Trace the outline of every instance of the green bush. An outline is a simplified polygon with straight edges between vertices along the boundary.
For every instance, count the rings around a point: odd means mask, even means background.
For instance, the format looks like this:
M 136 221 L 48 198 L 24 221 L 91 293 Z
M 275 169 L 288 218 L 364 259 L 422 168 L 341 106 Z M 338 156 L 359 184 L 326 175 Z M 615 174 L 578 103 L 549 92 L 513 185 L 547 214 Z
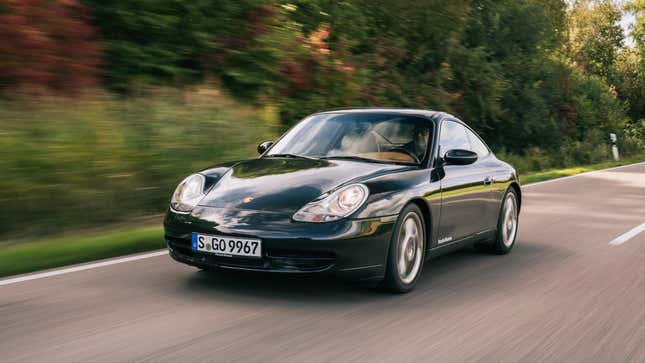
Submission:
M 122 99 L 100 94 L 77 99 L 51 98 L 0 103 L 0 199 L 2 203 L 0 214 L 0 239 L 21 237 L 38 233 L 50 235 L 68 230 L 121 222 L 135 222 L 138 217 L 163 213 L 173 188 L 187 174 L 220 162 L 253 157 L 258 141 L 274 138 L 275 132 L 268 116 L 253 108 L 241 106 L 220 95 L 214 89 L 200 89 L 185 92 L 158 90 L 146 97 Z
M 618 146 L 623 153 L 632 154 L 640 154 L 645 153 L 645 119 L 641 119 L 634 122 L 628 123 L 623 132 L 618 133 Z

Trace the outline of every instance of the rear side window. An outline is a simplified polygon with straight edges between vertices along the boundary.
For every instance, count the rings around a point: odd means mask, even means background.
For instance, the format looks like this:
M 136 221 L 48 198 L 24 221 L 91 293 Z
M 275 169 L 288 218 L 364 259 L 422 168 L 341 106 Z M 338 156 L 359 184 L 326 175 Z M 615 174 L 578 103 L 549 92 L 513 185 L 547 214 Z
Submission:
M 471 150 L 471 146 L 467 136 L 465 127 L 458 123 L 450 121 L 443 121 L 441 129 L 440 138 L 441 154 L 443 155 L 448 151 L 454 149 Z
M 478 157 L 481 158 L 489 154 L 489 150 L 488 148 L 483 142 L 475 133 L 470 130 L 466 128 L 466 132 L 471 145 L 471 150 L 477 153 Z

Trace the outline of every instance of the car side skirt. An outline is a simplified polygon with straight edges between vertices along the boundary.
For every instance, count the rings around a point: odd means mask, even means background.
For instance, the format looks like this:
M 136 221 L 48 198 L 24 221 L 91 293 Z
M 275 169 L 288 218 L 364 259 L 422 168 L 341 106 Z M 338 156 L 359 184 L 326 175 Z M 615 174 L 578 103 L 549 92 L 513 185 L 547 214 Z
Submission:
M 447 254 L 471 245 L 475 243 L 488 240 L 494 237 L 495 231 L 493 230 L 488 230 L 454 241 L 438 245 L 426 251 L 426 260 Z

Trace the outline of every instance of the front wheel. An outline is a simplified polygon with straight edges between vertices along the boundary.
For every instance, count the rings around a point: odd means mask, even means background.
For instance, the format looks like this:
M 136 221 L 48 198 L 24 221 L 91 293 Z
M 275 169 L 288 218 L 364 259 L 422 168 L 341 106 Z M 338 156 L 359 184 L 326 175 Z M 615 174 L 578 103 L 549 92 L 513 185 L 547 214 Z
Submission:
M 417 205 L 408 205 L 402 211 L 393 232 L 391 240 L 388 254 L 386 275 L 383 283 L 384 287 L 393 292 L 399 293 L 403 293 L 413 290 L 422 271 L 425 260 L 424 255 L 426 243 L 425 232 L 422 214 Z

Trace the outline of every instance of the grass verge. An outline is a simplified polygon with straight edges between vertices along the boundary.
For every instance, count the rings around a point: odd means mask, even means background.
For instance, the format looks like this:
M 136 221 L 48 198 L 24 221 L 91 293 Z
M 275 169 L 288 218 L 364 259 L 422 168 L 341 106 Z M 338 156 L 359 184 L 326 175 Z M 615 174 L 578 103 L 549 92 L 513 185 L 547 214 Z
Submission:
M 115 231 L 103 233 L 99 236 L 81 236 L 65 237 L 29 242 L 24 242 L 0 246 L 0 277 L 90 261 L 163 248 L 165 244 L 163 238 L 163 231 L 159 226 Z
M 0 277 L 46 269 L 134 253 L 158 249 L 165 247 L 162 229 L 158 227 L 147 227 L 105 232 L 100 235 L 63 237 L 38 241 L 0 245 Z M 571 168 L 550 170 L 522 175 L 521 179 L 523 184 L 527 184 L 586 172 L 645 161 L 645 155 L 630 158 L 615 162 L 608 162 L 585 166 Z
M 520 179 L 523 185 L 557 178 L 579 174 L 585 172 L 604 169 L 619 166 L 631 164 L 645 161 L 645 155 L 623 159 L 619 161 L 612 161 L 589 165 L 585 166 L 581 166 L 562 169 L 555 169 L 537 172 L 528 173 L 520 175 Z

